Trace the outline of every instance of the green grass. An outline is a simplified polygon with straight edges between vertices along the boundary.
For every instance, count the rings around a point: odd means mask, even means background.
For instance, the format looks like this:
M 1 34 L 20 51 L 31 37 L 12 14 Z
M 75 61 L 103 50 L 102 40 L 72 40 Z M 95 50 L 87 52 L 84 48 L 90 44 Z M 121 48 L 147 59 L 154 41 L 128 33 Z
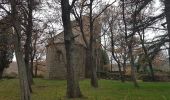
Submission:
M 99 88 L 97 89 L 91 87 L 89 83 L 90 83 L 89 80 L 84 80 L 80 82 L 82 92 L 85 97 L 81 99 L 71 99 L 74 100 L 170 100 L 170 83 L 166 82 L 159 82 L 155 83 L 149 82 L 140 82 L 140 88 L 134 88 L 133 84 L 129 82 L 123 83 L 122 83 L 118 81 L 104 80 L 100 80 L 99 83 Z M 33 89 L 32 100 L 68 100 L 65 98 L 66 86 L 66 81 L 60 80 L 50 80 L 38 79 L 34 79 L 35 83 L 33 86 Z M 5 80 L 0 80 L 0 100 L 19 100 L 20 96 L 19 90 L 20 90 L 18 85 L 19 81 L 16 79 L 3 79 Z

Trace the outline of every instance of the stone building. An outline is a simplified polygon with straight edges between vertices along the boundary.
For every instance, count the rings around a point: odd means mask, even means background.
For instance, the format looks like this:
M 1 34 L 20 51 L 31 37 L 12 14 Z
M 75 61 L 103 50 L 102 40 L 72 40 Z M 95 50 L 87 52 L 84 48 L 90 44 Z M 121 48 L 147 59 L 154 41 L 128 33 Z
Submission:
M 47 73 L 46 78 L 51 79 L 65 79 L 66 77 L 66 58 L 66 54 L 64 42 L 64 33 L 62 32 L 53 37 L 54 38 L 49 39 L 48 45 L 46 46 L 47 52 L 46 50 L 46 55 L 47 69 L 48 69 Z M 77 63 L 75 67 L 77 75 L 80 77 L 78 78 L 83 78 L 85 77 L 86 53 L 86 46 L 84 42 L 82 34 L 80 31 L 80 29 L 76 21 L 72 21 L 72 28 L 75 39 L 75 45 L 76 51 L 75 56 L 76 54 L 76 59 Z M 90 37 L 89 28 L 89 20 L 87 16 L 83 16 L 83 21 L 84 33 L 87 40 L 89 42 Z M 97 19 L 94 24 L 94 34 L 97 36 L 99 36 L 101 31 L 101 25 L 99 19 Z M 99 42 L 93 46 L 95 46 L 95 48 L 100 48 L 100 42 Z

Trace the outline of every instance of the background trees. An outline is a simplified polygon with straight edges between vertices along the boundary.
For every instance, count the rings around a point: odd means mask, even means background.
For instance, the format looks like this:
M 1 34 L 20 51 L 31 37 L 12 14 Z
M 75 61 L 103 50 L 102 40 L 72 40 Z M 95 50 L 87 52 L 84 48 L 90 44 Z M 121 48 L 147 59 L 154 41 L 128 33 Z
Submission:
M 8 27 L 9 21 L 9 16 L 7 17 L 2 17 L 2 19 L 0 21 L 1 25 L 0 23 L 0 80 L 2 77 L 2 75 L 5 68 L 9 67 L 9 65 L 12 61 L 13 57 L 13 51 L 14 53 L 13 49 L 12 40 L 11 41 L 12 35 L 11 36 L 12 30 L 12 28 Z

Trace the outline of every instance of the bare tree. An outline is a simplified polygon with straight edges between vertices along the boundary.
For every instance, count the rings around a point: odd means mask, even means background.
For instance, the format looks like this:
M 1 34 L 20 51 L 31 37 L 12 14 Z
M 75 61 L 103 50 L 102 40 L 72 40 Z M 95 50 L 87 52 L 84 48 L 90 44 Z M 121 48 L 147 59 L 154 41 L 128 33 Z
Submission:
M 123 82 L 125 81 L 124 76 L 125 69 L 123 65 L 125 58 L 124 60 L 124 56 L 126 56 L 126 52 L 125 54 L 124 50 L 126 47 L 127 46 L 123 45 L 125 41 L 124 42 L 124 37 L 122 36 L 122 32 L 121 34 L 118 26 L 120 25 L 118 24 L 120 20 L 118 19 L 119 17 L 119 13 L 120 9 L 119 8 L 115 6 L 116 7 L 112 6 L 114 7 L 111 6 L 110 8 L 106 10 L 104 14 L 103 13 L 104 18 L 103 19 L 105 24 L 107 24 L 103 27 L 107 28 L 105 30 L 110 34 L 106 34 L 109 36 L 110 43 L 108 43 L 112 46 L 109 46 L 110 50 L 109 50 L 111 53 L 113 58 L 116 62 L 118 66 L 120 77 L 121 81 Z M 122 69 L 123 67 L 123 71 Z
M 74 5 L 74 3 L 78 0 L 73 0 L 70 6 L 69 1 L 70 0 L 61 0 L 62 16 L 63 25 L 64 29 L 64 37 L 66 53 L 67 66 L 66 64 L 67 72 L 67 97 L 71 98 L 75 98 L 83 96 L 82 95 L 80 89 L 79 84 L 75 70 L 76 64 L 75 58 L 75 54 L 76 52 L 74 42 L 75 44 L 74 36 L 72 32 L 72 27 L 70 19 L 70 15 L 72 8 Z
M 32 73 L 30 72 L 32 72 L 31 69 L 32 69 L 30 65 L 30 54 L 31 50 L 30 52 L 31 48 L 30 46 L 32 41 L 31 38 L 32 40 L 32 31 L 33 23 L 32 19 L 33 19 L 32 15 L 33 7 L 33 2 L 35 1 L 31 0 L 27 0 L 27 6 L 28 10 L 29 11 L 25 12 L 26 17 L 25 15 L 25 19 L 26 25 L 25 24 L 26 30 L 26 38 L 24 48 L 24 53 L 25 57 L 24 58 L 27 71 L 27 73 L 30 91 L 32 92 L 31 84 L 33 83 Z
M 24 62 L 22 50 L 21 45 L 21 39 L 20 41 L 21 37 L 20 38 L 21 34 L 21 25 L 18 9 L 17 9 L 19 5 L 17 5 L 21 3 L 21 1 L 19 0 L 12 0 L 11 2 L 10 0 L 11 8 L 11 16 L 12 14 L 11 19 L 12 25 L 14 28 L 14 32 L 15 30 L 14 35 L 15 39 L 14 41 L 14 45 L 16 57 L 18 66 L 18 70 L 20 79 L 21 95 L 21 100 L 30 100 L 30 93 L 28 79 L 26 68 L 25 62 Z
M 122 6 L 123 18 L 124 26 L 125 40 L 127 44 L 128 48 L 128 56 L 130 57 L 131 73 L 132 79 L 135 87 L 139 87 L 138 86 L 136 79 L 136 71 L 134 62 L 135 60 L 134 61 L 133 50 L 133 44 L 134 36 L 136 32 L 135 29 L 137 20 L 136 19 L 137 15 L 136 14 L 138 13 L 136 13 L 138 5 L 138 1 L 130 2 L 131 0 L 130 1 L 126 1 L 122 0 Z M 126 11 L 128 10 L 124 10 L 128 8 L 127 4 L 126 6 L 125 3 L 128 4 L 129 4 L 130 9 L 129 9 L 132 13 L 132 15 L 129 15 L 133 18 L 130 20 L 132 22 L 131 26 L 132 28 L 131 32 L 128 36 L 127 18 L 125 16 L 125 11 Z
M 91 78 L 91 85 L 96 88 L 98 87 L 98 83 L 96 65 L 97 67 L 96 59 L 99 59 L 97 58 L 96 57 L 98 50 L 98 48 L 96 48 L 96 45 L 99 44 L 100 38 L 100 32 L 98 33 L 96 31 L 95 25 L 98 25 L 98 29 L 99 27 L 100 29 L 99 25 L 102 24 L 99 22 L 100 20 L 99 16 L 110 6 L 115 2 L 114 0 L 111 4 L 107 4 L 101 7 L 100 10 L 96 10 L 99 12 L 95 12 L 94 9 L 98 6 L 96 5 L 101 5 L 99 4 L 103 2 L 101 1 L 97 1 L 93 0 L 87 1 L 88 0 L 83 0 L 76 4 L 78 5 L 74 7 L 74 9 L 73 14 L 77 21 L 80 28 L 81 33 L 86 46 L 86 66 L 85 71 L 86 77 Z M 88 17 L 88 21 L 87 20 L 83 21 L 83 15 L 87 16 Z M 85 34 L 85 31 L 89 31 L 89 37 L 87 38 Z M 84 28 L 87 27 L 88 27 L 88 29 Z M 85 25 L 84 25 L 85 23 L 87 24 Z M 95 5 L 97 6 L 94 6 Z M 88 22 L 88 25 L 87 23 Z

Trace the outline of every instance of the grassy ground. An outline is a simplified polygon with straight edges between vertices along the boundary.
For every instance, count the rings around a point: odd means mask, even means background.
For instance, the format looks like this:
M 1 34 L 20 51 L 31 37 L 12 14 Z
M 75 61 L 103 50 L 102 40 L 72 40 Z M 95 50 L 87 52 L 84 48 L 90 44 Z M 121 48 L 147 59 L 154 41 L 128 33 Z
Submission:
M 117 81 L 105 80 L 100 80 L 99 82 L 99 86 L 101 86 L 97 89 L 91 88 L 89 80 L 84 80 L 80 82 L 82 92 L 85 97 L 81 99 L 71 99 L 74 100 L 170 100 L 170 83 L 154 83 L 146 82 L 148 83 L 140 82 L 140 88 L 138 89 L 134 88 L 132 83 L 126 82 L 127 83 L 122 83 Z M 32 100 L 68 100 L 65 98 L 66 86 L 66 81 L 60 80 L 49 80 L 39 79 L 35 79 L 35 84 L 33 85 L 33 89 Z M 16 79 L 3 79 L 5 80 L 0 80 L 0 100 L 19 100 L 19 89 L 18 82 L 20 82 Z

